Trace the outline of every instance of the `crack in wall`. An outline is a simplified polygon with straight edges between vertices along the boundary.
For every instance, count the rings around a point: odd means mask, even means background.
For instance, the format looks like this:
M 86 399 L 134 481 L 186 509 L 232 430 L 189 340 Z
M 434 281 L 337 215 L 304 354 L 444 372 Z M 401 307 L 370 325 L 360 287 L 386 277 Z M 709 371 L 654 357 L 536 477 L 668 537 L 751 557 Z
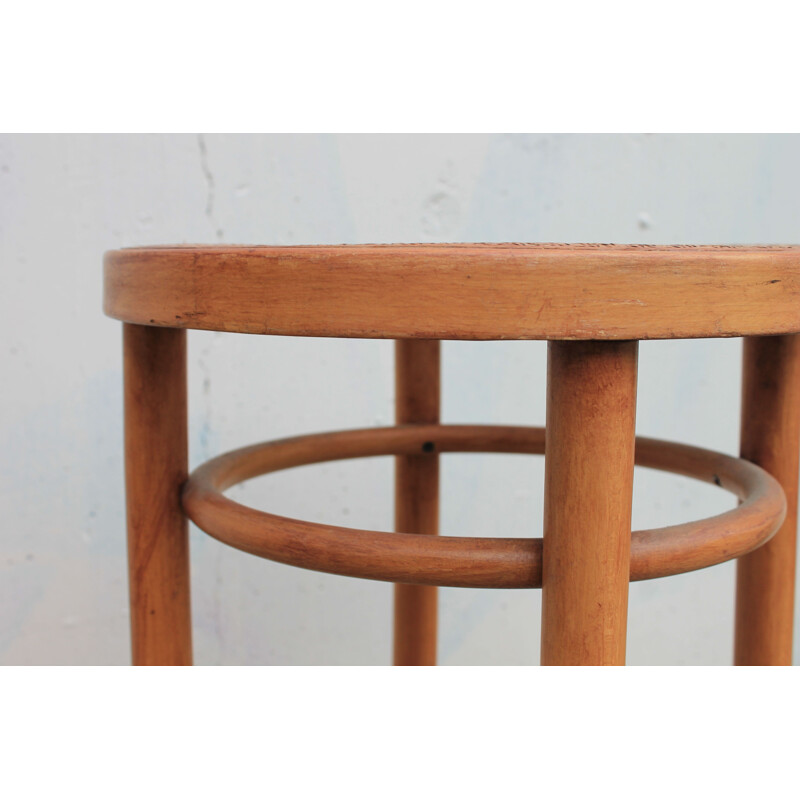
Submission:
M 214 176 L 210 168 L 208 160 L 208 153 L 204 135 L 199 133 L 197 139 L 200 156 L 201 169 L 205 179 L 207 187 L 207 200 L 205 210 L 205 214 L 214 230 L 216 239 L 219 241 L 223 240 L 224 233 L 223 228 L 219 227 L 214 215 L 214 205 L 216 189 Z

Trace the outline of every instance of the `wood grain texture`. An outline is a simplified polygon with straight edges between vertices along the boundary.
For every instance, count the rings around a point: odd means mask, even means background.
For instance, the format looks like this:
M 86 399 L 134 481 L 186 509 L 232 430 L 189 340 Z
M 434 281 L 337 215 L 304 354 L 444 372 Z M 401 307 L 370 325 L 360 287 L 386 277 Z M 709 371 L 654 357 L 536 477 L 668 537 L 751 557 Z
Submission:
M 395 344 L 395 407 L 397 424 L 437 424 L 440 417 L 440 342 L 435 340 L 398 340 Z M 396 666 L 431 666 L 436 664 L 437 644 L 437 590 L 435 586 L 412 584 L 396 584 L 394 592 L 394 636 L 393 659 Z M 397 531 L 425 535 L 437 535 L 439 510 L 439 455 L 433 450 L 426 452 L 420 454 L 397 456 L 395 468 L 395 527 Z
M 629 245 L 467 244 L 302 246 L 296 247 L 189 246 L 111 250 L 105 256 L 105 312 L 112 317 L 137 324 L 265 334 L 375 338 L 470 339 L 647 339 L 743 336 L 800 332 L 800 247 L 664 247 Z
M 192 658 L 188 541 L 188 523 L 180 504 L 181 486 L 187 476 L 186 331 L 125 324 L 123 333 L 124 357 L 125 456 L 130 604 L 133 664 L 138 665 L 190 665 Z
M 488 452 L 544 454 L 545 432 L 542 428 L 506 426 L 444 425 L 410 425 L 309 435 L 255 445 L 222 455 L 195 469 L 184 487 L 183 504 L 187 514 L 200 528 L 221 541 L 249 553 L 299 567 L 355 577 L 406 583 L 492 588 L 533 588 L 541 586 L 542 539 L 451 537 L 360 530 L 296 520 L 248 508 L 224 496 L 223 491 L 241 481 L 288 468 L 333 460 L 384 455 L 415 455 L 432 443 L 436 452 Z M 669 471 L 722 487 L 742 500 L 741 506 L 709 519 L 632 533 L 631 580 L 643 580 L 699 569 L 737 557 L 767 542 L 785 518 L 785 499 L 779 484 L 761 468 L 740 459 L 690 446 L 640 438 L 636 445 L 636 462 L 642 466 Z
M 762 547 L 740 559 L 737 565 L 736 617 L 734 657 L 736 665 L 787 665 L 792 664 L 798 487 L 798 455 L 800 448 L 800 336 L 746 338 L 743 355 L 743 394 L 741 424 L 741 456 L 763 467 L 781 483 L 787 499 L 787 513 L 785 522 L 773 538 Z
M 633 482 L 638 342 L 551 342 L 548 346 L 548 379 L 542 591 L 541 664 L 546 665 L 622 665 L 625 661 L 628 586 L 630 573 L 632 491 Z

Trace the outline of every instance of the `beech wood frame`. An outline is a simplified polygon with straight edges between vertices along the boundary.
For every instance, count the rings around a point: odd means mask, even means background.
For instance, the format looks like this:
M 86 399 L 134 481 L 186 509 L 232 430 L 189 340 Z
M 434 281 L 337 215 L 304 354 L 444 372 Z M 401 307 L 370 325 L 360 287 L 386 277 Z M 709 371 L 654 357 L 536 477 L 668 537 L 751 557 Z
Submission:
M 668 575 L 738 558 L 734 661 L 738 664 L 791 664 L 800 433 L 800 319 L 795 299 L 800 283 L 799 248 L 619 248 L 489 245 L 358 248 L 156 248 L 106 254 L 106 311 L 124 322 L 126 476 L 133 663 L 186 665 L 192 663 L 187 518 L 229 544 L 263 556 L 314 569 L 395 581 L 395 664 L 436 663 L 436 585 L 543 587 L 542 664 L 624 664 L 628 581 Z M 340 432 L 259 445 L 221 456 L 187 476 L 186 327 L 268 333 L 396 338 L 397 428 L 385 430 Z M 637 339 L 745 336 L 741 460 L 682 445 L 634 439 Z M 239 506 L 221 495 L 224 488 L 251 475 L 327 459 L 393 453 L 396 457 L 396 534 L 350 530 L 279 518 Z M 548 338 L 548 429 L 440 425 L 439 339 Z M 457 451 L 543 452 L 547 440 L 544 540 L 438 537 L 438 455 Z M 708 480 L 736 493 L 743 504 L 722 516 L 667 529 L 630 533 L 630 505 L 634 454 L 637 462 Z M 537 265 L 536 278 L 545 282 L 538 317 L 513 303 Z M 301 264 L 298 296 L 264 300 L 264 289 Z M 471 312 L 458 329 L 450 310 L 435 310 L 425 298 L 431 292 L 445 303 L 448 291 L 458 297 L 456 312 Z M 422 311 L 385 300 L 408 260 L 400 302 L 421 301 Z M 357 299 L 336 293 L 325 300 L 329 313 L 320 317 L 322 291 L 336 277 Z M 215 299 L 212 290 L 226 267 L 229 288 Z M 464 282 L 491 287 L 494 306 Z M 259 304 L 267 325 L 245 320 Z M 381 313 L 387 324 L 379 331 L 373 322 Z M 318 313 L 317 328 L 301 321 Z M 298 311 L 311 294 L 314 308 Z

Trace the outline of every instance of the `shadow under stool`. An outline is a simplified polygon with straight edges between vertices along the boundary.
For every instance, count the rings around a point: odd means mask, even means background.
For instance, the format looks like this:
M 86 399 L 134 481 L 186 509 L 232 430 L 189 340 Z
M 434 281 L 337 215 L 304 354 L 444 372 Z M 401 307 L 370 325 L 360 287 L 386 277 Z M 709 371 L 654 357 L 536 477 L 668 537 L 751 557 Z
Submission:
M 436 661 L 437 587 L 542 588 L 542 665 L 624 664 L 629 581 L 675 575 L 737 558 L 735 664 L 791 664 L 800 424 L 800 247 L 510 244 L 436 244 L 286 247 L 174 246 L 115 250 L 105 254 L 105 314 L 124 322 L 125 452 L 132 647 L 134 664 L 187 665 L 192 661 L 187 520 L 220 541 L 254 555 L 313 570 L 395 583 L 394 663 L 430 665 Z M 396 339 L 396 426 L 315 434 L 255 445 L 216 457 L 188 475 L 185 329 L 291 336 Z M 635 437 L 638 340 L 744 336 L 740 459 L 687 445 Z M 548 340 L 546 428 L 440 424 L 440 340 Z M 395 533 L 352 529 L 281 517 L 246 507 L 224 496 L 225 489 L 252 477 L 300 465 L 376 455 L 395 455 Z M 439 453 L 449 452 L 545 453 L 544 538 L 482 538 L 438 536 Z M 652 530 L 630 531 L 634 463 L 713 483 L 739 497 L 737 508 L 711 518 Z

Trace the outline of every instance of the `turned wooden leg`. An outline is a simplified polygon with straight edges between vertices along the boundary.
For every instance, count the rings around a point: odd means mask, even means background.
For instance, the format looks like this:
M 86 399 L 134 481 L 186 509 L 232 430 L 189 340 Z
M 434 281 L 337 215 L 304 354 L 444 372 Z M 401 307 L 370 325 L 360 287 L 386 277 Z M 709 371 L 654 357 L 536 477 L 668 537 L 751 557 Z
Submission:
M 549 342 L 546 438 L 541 664 L 546 665 L 622 665 L 625 661 L 628 585 L 629 579 L 638 343 L 633 341 L 611 342 Z
M 763 467 L 781 483 L 787 499 L 787 514 L 783 525 L 772 539 L 763 546 L 738 560 L 736 602 L 735 661 L 736 665 L 789 665 L 792 661 L 792 652 L 798 485 L 798 453 L 800 446 L 800 335 L 750 337 L 744 340 L 743 367 L 743 396 L 741 418 L 741 456 Z
M 396 421 L 399 425 L 411 423 L 438 423 L 440 416 L 440 342 L 435 340 L 396 340 L 395 347 L 396 386 Z M 434 449 L 423 446 L 421 454 L 396 457 L 395 498 L 395 528 L 400 532 L 434 535 L 438 534 L 438 504 L 439 458 Z M 435 665 L 437 645 L 437 587 L 396 583 L 394 595 L 394 665 Z
M 123 332 L 124 356 L 125 453 L 132 657 L 134 665 L 190 665 L 192 660 L 187 520 L 182 511 L 179 498 L 180 487 L 187 476 L 186 339 L 184 330 L 125 324 Z

